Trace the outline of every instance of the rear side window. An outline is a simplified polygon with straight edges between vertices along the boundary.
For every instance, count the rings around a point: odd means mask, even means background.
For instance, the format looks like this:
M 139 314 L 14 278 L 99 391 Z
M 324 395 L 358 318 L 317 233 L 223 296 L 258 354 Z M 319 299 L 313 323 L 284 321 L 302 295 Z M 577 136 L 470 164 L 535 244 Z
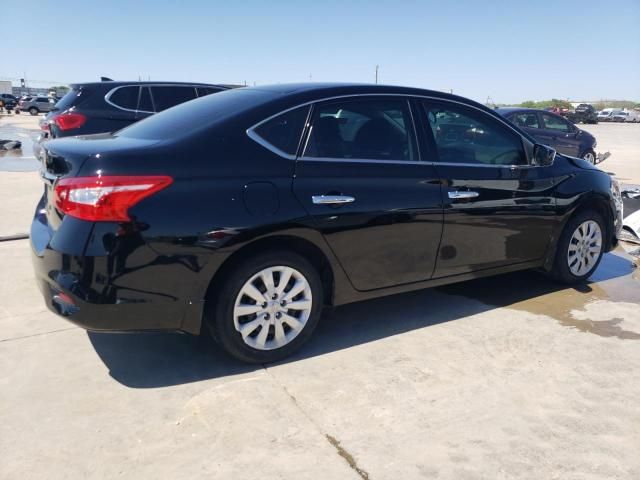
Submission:
M 521 113 L 515 114 L 508 118 L 516 125 L 521 127 L 532 128 L 536 129 L 540 128 L 537 116 L 535 113 Z
M 39 97 L 35 100 L 38 102 L 44 103 L 48 103 L 49 102 L 49 98 L 45 97 Z
M 121 87 L 116 89 L 108 98 L 111 103 L 121 108 L 129 110 L 136 110 L 138 104 L 139 86 L 127 86 L 125 87 Z
M 151 87 L 151 91 L 155 107 L 158 112 L 196 98 L 196 91 L 194 87 L 180 86 L 157 86 L 155 87 Z
M 439 161 L 444 163 L 490 165 L 517 165 L 526 164 L 526 157 L 524 153 L 521 137 L 486 114 L 475 110 L 452 104 L 431 104 L 425 103 L 426 112 L 437 149 Z
M 409 107 L 407 100 L 395 98 L 368 98 L 353 100 L 347 99 L 317 106 L 314 110 L 311 129 L 304 156 L 309 157 L 347 159 L 363 159 L 401 161 L 417 160 L 417 152 Z
M 297 151 L 301 135 L 303 130 L 309 107 L 305 106 L 286 112 L 263 123 L 254 129 L 255 134 L 262 140 L 278 151 L 290 155 L 295 155 Z

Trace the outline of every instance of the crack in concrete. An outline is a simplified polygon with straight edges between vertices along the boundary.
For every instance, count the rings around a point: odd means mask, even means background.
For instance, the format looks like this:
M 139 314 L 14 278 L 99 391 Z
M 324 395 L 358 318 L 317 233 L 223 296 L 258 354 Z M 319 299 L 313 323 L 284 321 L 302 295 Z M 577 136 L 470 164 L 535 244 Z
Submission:
M 280 387 L 283 391 L 290 399 L 295 406 L 302 414 L 316 429 L 336 451 L 338 455 L 346 461 L 350 468 L 364 480 L 370 480 L 368 472 L 359 467 L 355 459 L 341 444 L 341 442 L 331 435 L 324 432 L 317 422 L 301 407 L 294 395 L 289 392 L 285 385 L 278 381 L 276 377 L 268 370 L 264 364 L 262 366 L 266 373 L 276 385 Z
M 62 332 L 64 331 L 75 330 L 79 328 L 74 326 L 75 327 L 71 327 L 50 331 L 44 332 L 28 335 L 17 337 L 5 339 L 1 339 L 0 342 L 1 343 L 29 338 L 46 335 L 54 333 Z
M 325 437 L 332 446 L 336 449 L 338 453 L 349 465 L 363 480 L 369 480 L 369 474 L 358 466 L 353 456 L 345 449 L 341 446 L 341 442 L 334 437 L 328 434 L 325 434 Z

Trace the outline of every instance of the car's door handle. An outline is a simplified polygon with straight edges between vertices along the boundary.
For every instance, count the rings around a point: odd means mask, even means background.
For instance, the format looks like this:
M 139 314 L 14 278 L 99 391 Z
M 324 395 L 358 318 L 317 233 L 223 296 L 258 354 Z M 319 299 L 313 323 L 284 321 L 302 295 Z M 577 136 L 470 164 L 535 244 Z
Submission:
M 479 196 L 479 193 L 474 191 L 449 191 L 447 196 L 451 199 L 460 199 L 475 198 Z
M 354 202 L 355 198 L 351 196 L 341 195 L 313 195 L 312 198 L 313 203 L 319 205 L 330 205 L 350 203 Z

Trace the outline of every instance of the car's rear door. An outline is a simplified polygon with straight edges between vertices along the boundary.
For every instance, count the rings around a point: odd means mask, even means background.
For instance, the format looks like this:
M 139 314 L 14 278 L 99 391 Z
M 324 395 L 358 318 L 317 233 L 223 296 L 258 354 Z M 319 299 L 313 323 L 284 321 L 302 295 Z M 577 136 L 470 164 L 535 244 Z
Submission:
M 306 142 L 297 161 L 293 187 L 295 195 L 308 213 L 311 226 L 321 231 L 356 289 L 368 290 L 431 279 L 442 230 L 442 206 L 440 181 L 433 165 L 421 161 L 412 114 L 410 98 L 401 96 L 368 95 L 327 100 L 313 105 Z
M 447 100 L 424 100 L 421 118 L 426 141 L 431 146 L 428 156 L 435 164 L 443 185 L 444 225 L 434 278 L 444 277 L 539 260 L 544 257 L 556 224 L 553 169 L 549 167 L 535 167 L 528 165 L 521 135 L 505 123 L 478 108 Z

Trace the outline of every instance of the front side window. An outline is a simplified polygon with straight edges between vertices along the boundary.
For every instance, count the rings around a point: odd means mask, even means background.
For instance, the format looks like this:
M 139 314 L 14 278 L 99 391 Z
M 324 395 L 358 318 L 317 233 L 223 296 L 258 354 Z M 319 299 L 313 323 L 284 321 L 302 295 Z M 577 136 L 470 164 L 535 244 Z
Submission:
M 534 128 L 536 129 L 540 128 L 537 116 L 535 113 L 518 113 L 520 114 L 515 114 L 508 118 L 515 124 L 520 127 L 530 128 Z
M 305 120 L 306 120 L 309 107 L 305 106 L 294 109 L 284 113 L 265 122 L 256 127 L 254 131 L 261 139 L 279 151 L 289 155 L 295 155 L 297 151 Z
M 482 112 L 456 105 L 442 104 L 431 104 L 425 103 L 425 108 L 436 145 L 439 161 L 444 163 L 490 165 L 521 165 L 526 164 L 526 157 L 524 153 L 521 137 Z
M 568 123 L 564 120 L 555 116 L 547 114 L 542 114 L 542 119 L 544 123 L 546 129 L 560 131 L 566 133 L 570 133 L 570 127 Z
M 158 112 L 196 98 L 196 91 L 194 87 L 178 86 L 157 86 L 151 87 L 151 91 L 156 110 Z
M 138 104 L 139 88 L 138 86 L 128 86 L 124 87 L 121 87 L 117 89 L 110 95 L 109 100 L 111 103 L 121 108 L 129 110 L 136 110 Z
M 315 106 L 309 138 L 304 153 L 305 157 L 348 159 L 365 159 L 399 161 L 418 160 L 408 100 L 400 98 L 367 98 L 354 100 L 347 99 Z

